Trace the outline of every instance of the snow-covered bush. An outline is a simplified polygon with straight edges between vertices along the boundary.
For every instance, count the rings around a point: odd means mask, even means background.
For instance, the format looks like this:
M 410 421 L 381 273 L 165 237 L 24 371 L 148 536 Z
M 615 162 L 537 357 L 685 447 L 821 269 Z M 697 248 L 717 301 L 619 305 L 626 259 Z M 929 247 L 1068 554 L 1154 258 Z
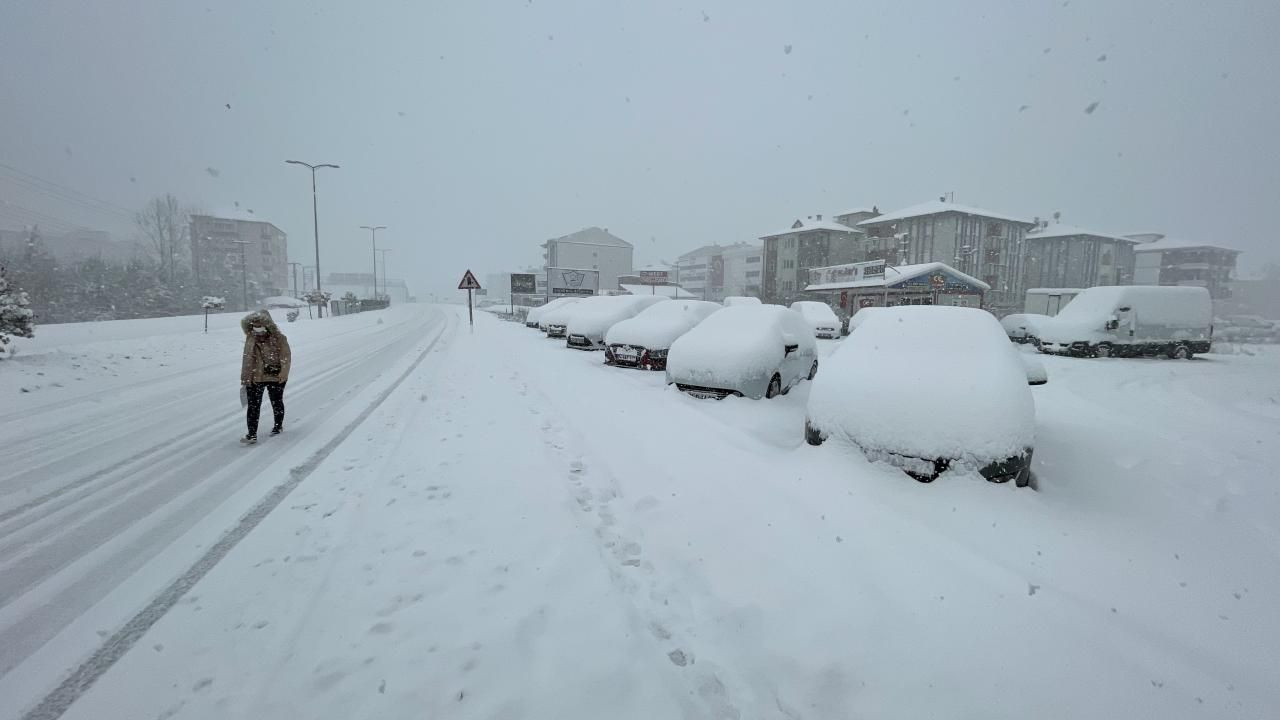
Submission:
M 10 342 L 10 336 L 26 338 L 32 338 L 34 334 L 34 312 L 29 308 L 30 303 L 27 292 L 10 285 L 3 267 L 0 267 L 0 354 Z

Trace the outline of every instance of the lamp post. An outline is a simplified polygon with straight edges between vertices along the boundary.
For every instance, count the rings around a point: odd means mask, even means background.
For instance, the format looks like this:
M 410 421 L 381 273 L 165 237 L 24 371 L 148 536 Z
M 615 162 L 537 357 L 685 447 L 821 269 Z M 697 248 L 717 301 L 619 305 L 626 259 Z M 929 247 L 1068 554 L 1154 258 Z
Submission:
M 389 248 L 383 248 L 375 250 L 382 255 L 383 289 L 387 294 L 389 302 L 389 292 L 387 283 L 386 262 L 385 255 L 393 250 Z
M 376 301 L 378 297 L 377 286 L 377 269 L 378 251 L 376 245 L 376 231 L 382 229 L 386 229 L 386 226 L 377 225 L 379 226 L 361 226 L 362 229 L 370 230 L 373 252 L 374 263 L 373 270 L 373 297 Z M 385 282 L 385 272 L 384 274 L 384 284 Z
M 340 167 L 335 164 L 311 164 L 294 160 L 286 160 L 286 164 L 293 164 L 303 166 L 309 168 L 311 172 L 313 195 L 313 226 L 315 247 L 316 265 L 316 291 L 321 291 L 320 267 L 318 233 L 318 211 L 317 206 L 315 173 L 316 169 L 323 168 L 330 168 L 337 169 Z M 323 317 L 323 307 L 320 308 L 320 317 Z
M 252 244 L 252 241 L 240 240 L 234 240 L 230 243 L 239 245 L 241 251 L 242 289 L 243 295 L 242 299 L 245 312 L 248 312 L 247 277 L 247 267 L 245 246 Z

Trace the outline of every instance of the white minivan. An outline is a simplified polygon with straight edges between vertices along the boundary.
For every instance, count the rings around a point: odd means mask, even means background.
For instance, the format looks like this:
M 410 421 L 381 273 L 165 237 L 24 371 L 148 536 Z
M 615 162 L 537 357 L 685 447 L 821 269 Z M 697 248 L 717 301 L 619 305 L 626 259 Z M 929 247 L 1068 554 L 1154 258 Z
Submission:
M 1189 358 L 1196 353 L 1210 352 L 1213 329 L 1212 301 L 1207 289 L 1200 287 L 1165 286 L 1106 286 L 1084 289 L 1055 316 L 1040 323 L 1039 349 L 1045 353 L 1091 357 L 1162 355 L 1177 359 Z

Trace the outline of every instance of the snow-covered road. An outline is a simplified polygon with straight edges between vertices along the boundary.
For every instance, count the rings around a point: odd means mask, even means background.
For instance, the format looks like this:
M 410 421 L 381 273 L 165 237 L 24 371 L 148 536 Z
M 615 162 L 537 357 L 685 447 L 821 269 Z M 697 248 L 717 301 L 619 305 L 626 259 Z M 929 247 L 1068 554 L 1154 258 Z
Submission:
M 187 318 L 186 332 L 166 333 L 176 319 L 121 323 L 121 339 L 97 339 L 111 329 L 84 325 L 51 328 L 52 338 L 5 363 L 6 397 L 17 401 L 0 406 L 0 466 L 6 470 L 0 482 L 0 654 L 0 675 L 6 674 L 118 588 L 124 608 L 142 605 L 168 581 L 163 572 L 133 575 L 167 550 L 163 565 L 187 565 L 238 513 L 246 510 L 295 458 L 306 456 L 334 434 L 332 427 L 363 408 L 355 401 L 445 327 L 446 314 L 413 306 L 386 313 L 282 325 L 290 335 L 299 372 L 287 390 L 287 433 L 249 450 L 236 443 L 244 424 L 237 400 L 239 355 L 243 337 L 233 317 L 221 316 L 220 328 L 205 335 Z M 223 525 L 198 530 L 197 525 L 216 511 Z M 150 325 L 153 335 L 130 339 L 130 331 Z M 178 538 L 191 544 L 174 553 Z
M 1271 461 L 1280 444 L 1280 354 L 1212 355 L 1192 362 L 1047 358 L 1051 384 L 1036 389 L 1038 493 L 953 475 L 924 486 L 833 443 L 810 449 L 801 439 L 808 384 L 775 401 L 698 401 L 664 387 L 662 374 L 604 368 L 599 358 L 479 313 L 475 334 L 466 331 L 465 310 L 399 308 L 382 328 L 357 315 L 348 340 L 313 338 L 312 367 L 343 379 L 314 384 L 311 413 L 301 375 L 292 399 L 289 445 L 230 448 L 239 419 L 210 399 L 226 392 L 223 370 L 182 388 L 210 393 L 189 423 L 172 410 L 149 426 L 154 437 L 119 443 L 143 451 L 168 443 L 121 475 L 105 474 L 57 495 L 57 482 L 0 511 L 52 496 L 25 512 L 68 514 L 0 530 L 49 538 L 32 547 L 4 537 L 2 573 L 26 567 L 5 614 L 63 575 L 108 578 L 51 600 L 62 633 L 0 679 L 0 717 L 21 717 L 96 647 L 201 553 L 169 541 L 190 537 L 156 519 L 150 541 L 92 526 L 126 497 L 160 481 L 199 486 L 182 472 L 245 487 L 194 503 L 219 533 L 338 431 L 302 425 L 336 402 L 356 415 L 440 334 L 433 351 L 288 497 L 119 657 L 106 657 L 96 685 L 63 689 L 67 718 L 457 718 L 1263 717 L 1279 706 L 1280 495 Z M 85 450 L 62 470 L 67 484 L 140 454 L 102 455 Z M 96 429 L 128 436 L 114 414 L 129 406 L 126 393 L 104 402 Z M 15 639 L 49 633 L 2 614 Z M 33 469 L 56 460 L 6 442 Z M 27 555 L 67 543 L 49 559 L 65 567 L 44 569 Z M 333 388 L 361 380 L 371 387 L 344 400 Z M 6 424 L 0 430 L 47 443 L 38 430 Z M 378 368 L 349 362 L 367 353 Z

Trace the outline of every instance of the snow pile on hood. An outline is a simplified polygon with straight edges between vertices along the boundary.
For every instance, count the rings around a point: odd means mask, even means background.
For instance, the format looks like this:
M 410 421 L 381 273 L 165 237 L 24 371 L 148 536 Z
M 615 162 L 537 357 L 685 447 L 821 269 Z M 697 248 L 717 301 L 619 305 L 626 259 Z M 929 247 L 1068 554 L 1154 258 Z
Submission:
M 759 298 L 744 296 L 729 296 L 724 298 L 722 304 L 726 307 L 749 305 L 759 305 L 763 303 Z
M 800 313 L 812 327 L 832 327 L 838 330 L 841 326 L 841 322 L 832 309 L 826 303 L 815 301 L 797 301 L 792 303 L 791 309 Z
M 1131 306 L 1139 324 L 1149 326 L 1195 327 L 1207 329 L 1212 324 L 1212 303 L 1207 289 L 1198 287 L 1142 286 L 1102 286 L 1085 289 L 1057 314 L 1042 325 L 1042 340 L 1061 342 L 1092 341 L 1109 337 L 1105 331 L 1105 324 L 1116 315 L 1118 307 Z
M 667 297 L 660 295 L 619 295 L 600 298 L 600 302 L 592 303 L 571 315 L 567 328 L 567 334 L 603 339 L 604 334 L 615 324 L 632 317 L 646 308 L 656 304 L 670 301 Z
M 947 458 L 968 460 L 979 466 L 1017 454 L 1033 445 L 1035 414 L 1026 371 L 999 323 L 986 311 L 961 307 L 913 306 L 881 309 L 869 315 L 859 328 L 825 361 L 813 384 L 808 405 L 808 419 L 832 438 L 850 440 L 865 450 L 879 450 L 924 459 Z
M 696 327 L 674 341 L 670 348 L 667 369 L 670 377 L 711 387 L 736 387 L 745 380 L 772 372 L 782 364 L 785 345 L 795 344 L 808 353 L 816 353 L 816 342 L 810 329 L 799 314 L 780 305 L 732 305 L 712 314 Z
M 674 300 L 656 304 L 639 313 L 634 317 L 615 324 L 608 332 L 605 339 L 607 344 L 623 344 L 639 346 L 648 349 L 666 349 L 678 338 L 696 326 L 713 313 L 724 308 L 717 303 L 695 300 Z

